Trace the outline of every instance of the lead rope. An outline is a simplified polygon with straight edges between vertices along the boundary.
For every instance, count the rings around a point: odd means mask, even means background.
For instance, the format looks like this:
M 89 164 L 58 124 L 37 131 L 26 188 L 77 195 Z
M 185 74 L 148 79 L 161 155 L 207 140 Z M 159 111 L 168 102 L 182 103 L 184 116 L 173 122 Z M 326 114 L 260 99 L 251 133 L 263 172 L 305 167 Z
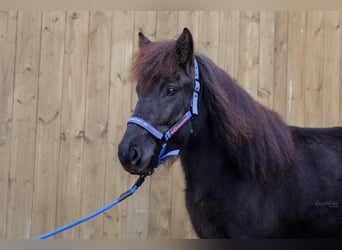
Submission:
M 62 232 L 78 225 L 89 220 L 110 209 L 118 204 L 130 196 L 133 195 L 142 184 L 145 181 L 146 175 L 141 175 L 135 183 L 130 189 L 123 193 L 115 200 L 109 204 L 102 208 L 82 218 L 64 226 L 45 234 L 39 236 L 34 239 L 39 240 L 40 240 L 48 238 Z

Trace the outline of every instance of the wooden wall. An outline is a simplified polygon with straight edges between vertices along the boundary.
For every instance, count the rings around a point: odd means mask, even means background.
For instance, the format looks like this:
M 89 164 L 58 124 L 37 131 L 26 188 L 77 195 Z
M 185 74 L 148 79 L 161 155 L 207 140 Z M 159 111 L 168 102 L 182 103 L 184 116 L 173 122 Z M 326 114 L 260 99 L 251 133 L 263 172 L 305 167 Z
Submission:
M 68 223 L 97 209 L 110 202 L 132 185 L 136 178 L 123 171 L 117 158 L 117 147 L 137 98 L 129 78 L 129 69 L 133 54 L 137 49 L 137 33 L 141 30 L 152 40 L 177 37 L 185 26 L 191 28 L 197 50 L 205 54 L 230 73 L 259 102 L 278 112 L 288 123 L 303 126 L 331 126 L 342 125 L 341 12 L 222 12 L 210 11 L 188 12 L 184 11 L 112 12 L 37 11 L 33 12 L 0 12 L 0 238 L 17 239 L 34 237 Z M 178 162 L 170 168 L 160 168 L 139 190 L 136 195 L 104 214 L 80 226 L 61 234 L 57 238 L 137 239 L 156 238 L 195 238 L 184 204 L 184 182 L 181 168 Z

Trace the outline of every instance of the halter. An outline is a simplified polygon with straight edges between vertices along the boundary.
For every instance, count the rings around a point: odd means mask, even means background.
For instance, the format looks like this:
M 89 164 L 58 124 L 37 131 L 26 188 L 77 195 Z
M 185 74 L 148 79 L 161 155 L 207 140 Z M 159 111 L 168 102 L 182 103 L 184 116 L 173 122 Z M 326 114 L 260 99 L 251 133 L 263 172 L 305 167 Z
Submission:
M 143 119 L 137 116 L 133 116 L 129 119 L 127 123 L 135 124 L 143 128 L 148 131 L 151 135 L 157 139 L 162 142 L 162 144 L 158 158 L 155 167 L 159 167 L 163 162 L 165 158 L 172 156 L 176 156 L 180 154 L 180 149 L 178 149 L 167 152 L 167 143 L 170 138 L 185 124 L 190 120 L 193 115 L 198 115 L 198 100 L 200 89 L 199 75 L 199 71 L 198 64 L 196 59 L 194 59 L 194 73 L 195 77 L 193 94 L 191 103 L 188 111 L 184 114 L 180 120 L 179 120 L 170 128 L 164 133 L 161 132 Z

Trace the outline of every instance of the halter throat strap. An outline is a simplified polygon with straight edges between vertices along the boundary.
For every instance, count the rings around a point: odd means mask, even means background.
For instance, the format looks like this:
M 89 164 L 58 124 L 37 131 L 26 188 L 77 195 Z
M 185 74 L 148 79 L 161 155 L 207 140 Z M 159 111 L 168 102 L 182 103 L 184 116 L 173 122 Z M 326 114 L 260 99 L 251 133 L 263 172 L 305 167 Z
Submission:
M 185 124 L 191 119 L 193 115 L 198 115 L 198 101 L 200 89 L 199 74 L 199 69 L 198 64 L 196 59 L 194 59 L 194 76 L 195 76 L 193 93 L 192 98 L 190 105 L 190 110 L 185 113 L 175 124 L 164 133 L 155 128 L 145 120 L 141 118 L 136 116 L 132 116 L 127 123 L 131 123 L 140 126 L 146 130 L 154 137 L 158 140 L 162 142 L 161 149 L 156 163 L 156 167 L 159 167 L 163 163 L 164 159 L 171 156 L 175 156 L 179 155 L 180 151 L 179 149 L 174 150 L 167 152 L 167 141 Z

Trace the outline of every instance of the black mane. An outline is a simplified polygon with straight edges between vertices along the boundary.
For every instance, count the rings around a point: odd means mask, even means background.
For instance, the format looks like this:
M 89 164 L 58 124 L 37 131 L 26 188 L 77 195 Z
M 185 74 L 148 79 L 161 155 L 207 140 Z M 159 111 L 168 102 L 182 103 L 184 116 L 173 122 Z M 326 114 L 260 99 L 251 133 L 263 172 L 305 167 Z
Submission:
M 267 182 L 270 178 L 282 173 L 290 167 L 293 156 L 294 147 L 289 128 L 282 120 L 279 115 L 261 105 L 252 99 L 249 94 L 236 83 L 228 74 L 218 67 L 209 59 L 202 55 L 197 56 L 199 62 L 201 82 L 203 86 L 203 100 L 208 110 L 210 120 L 215 128 L 213 131 L 215 137 L 220 141 L 230 154 L 235 156 L 239 170 L 242 174 L 253 180 L 260 182 Z

